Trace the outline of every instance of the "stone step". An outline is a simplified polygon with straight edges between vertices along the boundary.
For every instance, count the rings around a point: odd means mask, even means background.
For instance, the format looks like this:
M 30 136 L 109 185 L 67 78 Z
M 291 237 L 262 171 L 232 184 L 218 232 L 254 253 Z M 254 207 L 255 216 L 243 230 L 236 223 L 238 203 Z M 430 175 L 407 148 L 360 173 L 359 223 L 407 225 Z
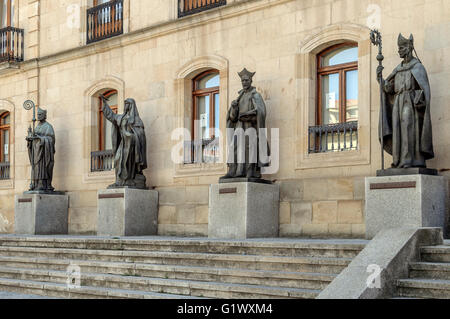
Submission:
M 128 276 L 107 274 L 81 273 L 81 284 L 82 290 L 85 286 L 90 288 L 94 287 L 130 291 L 138 291 L 189 296 L 217 298 L 240 298 L 244 299 L 255 298 L 259 299 L 270 298 L 290 298 L 309 299 L 314 298 L 319 294 L 319 290 L 289 288 L 272 287 L 259 285 L 237 284 L 228 284 L 213 282 L 205 282 L 185 280 L 155 278 L 136 276 Z M 67 280 L 67 273 L 64 271 L 52 271 L 36 269 L 27 269 L 0 267 L 0 278 L 31 281 L 38 282 L 65 284 Z
M 398 295 L 402 297 L 422 298 L 441 299 L 450 299 L 450 280 L 416 279 L 402 279 L 397 281 L 397 287 Z
M 409 263 L 409 277 L 412 278 L 440 279 L 446 280 L 450 280 L 450 263 L 435 263 L 419 262 Z
M 117 289 L 93 287 L 69 288 L 65 283 L 43 282 L 27 280 L 0 278 L 0 290 L 18 294 L 28 294 L 59 298 L 62 299 L 141 299 L 199 299 L 199 297 L 195 297 L 183 295 L 168 294 L 143 291 L 138 291 L 122 289 Z
M 20 257 L 60 259 L 73 260 L 89 260 L 153 264 L 166 265 L 199 266 L 209 266 L 221 268 L 282 271 L 324 273 L 333 274 L 337 274 L 347 267 L 352 259 L 348 258 L 297 257 L 267 256 L 211 254 L 193 253 L 134 251 L 78 249 L 52 248 L 12 247 L 4 246 L 0 248 L 0 256 L 16 256 Z
M 439 245 L 441 246 L 421 247 L 421 260 L 425 262 L 437 262 L 450 263 L 450 245 Z
M 232 283 L 241 283 L 259 285 L 264 285 L 276 287 L 311 289 L 324 289 L 338 274 L 326 274 L 276 271 L 258 270 L 217 268 L 213 267 L 187 266 L 159 265 L 132 263 L 77 260 L 69 260 L 38 258 L 16 257 L 4 257 L 0 256 L 0 267 L 36 269 L 55 270 L 65 271 L 70 264 L 78 266 L 82 273 L 96 273 L 138 276 L 171 279 L 183 279 L 213 282 Z
M 354 258 L 366 245 L 368 241 L 360 240 L 313 240 L 279 239 L 260 239 L 239 241 L 235 240 L 214 240 L 202 238 L 192 239 L 186 239 L 159 237 L 118 238 L 80 237 L 57 236 L 53 237 L 41 236 L 28 237 L 24 236 L 7 235 L 0 237 L 0 246 L 19 247 L 64 248 L 70 248 L 96 250 L 145 251 L 184 252 L 198 253 L 260 255 L 279 256 L 308 257 L 349 258 Z

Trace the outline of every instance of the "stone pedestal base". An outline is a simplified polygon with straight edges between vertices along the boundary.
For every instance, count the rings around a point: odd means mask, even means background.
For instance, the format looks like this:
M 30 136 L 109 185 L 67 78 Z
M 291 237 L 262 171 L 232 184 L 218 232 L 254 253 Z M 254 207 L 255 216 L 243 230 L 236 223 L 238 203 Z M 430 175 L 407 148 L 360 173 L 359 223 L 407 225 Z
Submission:
M 365 184 L 366 204 L 365 202 L 366 228 L 366 237 L 370 239 L 374 238 L 377 233 L 384 229 L 401 227 L 405 228 L 439 227 L 444 229 L 444 235 L 447 231 L 448 211 L 448 184 L 445 178 L 440 176 L 418 175 L 408 175 L 406 176 L 376 177 L 366 178 Z
M 158 192 L 151 190 L 142 190 L 125 188 L 119 189 L 98 190 L 98 209 L 97 232 L 97 236 L 148 236 L 157 234 L 158 218 Z
M 69 199 L 68 195 L 61 195 L 29 194 L 15 195 L 15 233 L 22 235 L 68 235 L 68 213 Z
M 209 219 L 208 232 L 209 238 L 228 239 L 269 238 L 278 237 L 279 227 L 279 198 L 280 194 L 279 185 L 274 185 L 254 183 L 229 183 L 225 184 L 216 184 L 210 186 L 209 203 Z

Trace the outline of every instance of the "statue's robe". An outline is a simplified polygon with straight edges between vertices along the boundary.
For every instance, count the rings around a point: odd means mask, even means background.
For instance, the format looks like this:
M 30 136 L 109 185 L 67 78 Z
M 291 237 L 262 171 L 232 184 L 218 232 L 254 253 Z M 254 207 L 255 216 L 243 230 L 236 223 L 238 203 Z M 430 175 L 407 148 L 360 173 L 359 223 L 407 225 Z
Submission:
M 131 109 L 128 113 L 117 115 L 103 102 L 102 111 L 104 115 L 112 124 L 112 144 L 114 156 L 116 176 L 116 182 L 114 186 L 132 186 L 140 188 L 145 188 L 145 177 L 142 171 L 147 168 L 146 141 L 144 127 L 143 123 L 139 116 L 135 103 L 132 103 Z
M 39 123 L 35 129 L 35 134 L 38 138 L 27 142 L 29 156 L 32 167 L 32 190 L 53 190 L 51 185 L 53 174 L 55 147 L 55 135 L 53 127 L 47 121 L 42 123 Z
M 418 59 L 413 58 L 408 64 L 400 64 L 384 82 L 382 102 L 383 111 L 380 114 L 379 137 L 381 142 L 383 138 L 385 151 L 393 156 L 393 162 L 392 167 L 397 168 L 420 167 L 426 167 L 426 160 L 434 158 L 431 117 L 430 111 L 431 97 L 431 92 L 427 74 L 425 69 Z
M 237 137 L 233 137 L 229 146 L 228 157 L 229 174 L 233 177 L 243 177 L 247 176 L 248 170 L 252 169 L 252 165 L 256 167 L 256 176 L 251 176 L 260 178 L 260 172 L 262 167 L 266 167 L 270 165 L 269 159 L 270 151 L 266 133 L 266 107 L 262 97 L 256 90 L 253 86 L 247 91 L 241 90 L 238 97 L 239 105 L 236 109 L 232 107 L 227 111 L 227 128 L 235 131 L 241 129 L 245 131 L 251 128 L 255 129 L 257 140 L 257 144 L 252 153 L 249 141 L 245 142 L 245 149 L 240 151 L 246 151 L 242 156 L 246 163 L 239 163 L 238 158 L 240 144 L 237 141 Z M 254 111 L 254 115 L 251 116 L 251 121 L 240 121 L 240 115 Z

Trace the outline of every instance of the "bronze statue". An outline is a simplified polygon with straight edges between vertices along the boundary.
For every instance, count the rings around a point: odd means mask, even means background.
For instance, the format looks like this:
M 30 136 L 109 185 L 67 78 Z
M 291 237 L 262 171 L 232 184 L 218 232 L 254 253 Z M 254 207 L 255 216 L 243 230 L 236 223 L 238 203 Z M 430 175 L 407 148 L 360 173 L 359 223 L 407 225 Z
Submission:
M 53 127 L 46 121 L 47 117 L 47 111 L 38 108 L 37 117 L 39 123 L 33 131 L 29 126 L 27 138 L 26 136 L 29 157 L 32 169 L 31 170 L 31 179 L 30 192 L 46 192 L 50 193 L 54 191 L 52 184 L 55 148 L 55 135 Z
M 228 174 L 220 179 L 224 180 L 238 178 L 257 179 L 261 179 L 261 168 L 270 165 L 261 158 L 261 154 L 268 157 L 270 152 L 268 145 L 265 131 L 266 125 L 266 107 L 262 97 L 252 85 L 252 80 L 255 73 L 250 72 L 244 68 L 239 74 L 243 88 L 239 93 L 238 98 L 233 102 L 227 114 L 227 134 L 233 135 L 233 138 L 229 139 L 228 166 Z M 247 136 L 239 143 L 237 133 Z M 263 144 L 267 145 L 266 150 L 260 150 Z M 252 133 L 257 138 L 251 139 Z M 243 154 L 240 161 L 239 153 Z
M 107 103 L 108 100 L 103 96 L 101 96 L 103 101 L 102 106 L 102 111 L 104 115 L 112 124 L 112 143 L 114 155 L 116 182 L 107 188 L 118 188 L 127 187 L 141 189 L 146 189 L 146 179 L 142 171 L 147 168 L 146 147 L 146 140 L 143 122 L 140 117 L 137 108 L 136 103 L 134 99 L 127 99 L 125 102 L 125 109 L 124 114 L 118 115 L 113 112 Z
M 382 76 L 383 66 L 379 66 L 377 70 L 378 79 L 382 88 L 382 109 L 380 113 L 380 123 L 379 136 L 385 151 L 393 156 L 392 168 L 426 168 L 426 160 L 434 159 L 431 117 L 430 113 L 431 93 L 427 72 L 418 57 L 414 56 L 414 39 L 412 34 L 408 40 L 400 34 L 398 38 L 399 55 L 403 60 L 401 64 L 395 68 L 393 72 L 387 79 L 383 80 Z

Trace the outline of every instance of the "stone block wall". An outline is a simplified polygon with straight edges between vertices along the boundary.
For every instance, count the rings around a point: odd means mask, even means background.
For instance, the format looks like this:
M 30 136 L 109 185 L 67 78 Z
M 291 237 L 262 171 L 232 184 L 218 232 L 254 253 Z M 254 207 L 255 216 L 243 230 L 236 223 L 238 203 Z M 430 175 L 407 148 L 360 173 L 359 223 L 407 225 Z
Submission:
M 364 238 L 365 234 L 364 215 L 364 177 L 351 177 L 349 178 L 330 178 L 281 181 L 280 218 L 280 237 L 321 237 Z

